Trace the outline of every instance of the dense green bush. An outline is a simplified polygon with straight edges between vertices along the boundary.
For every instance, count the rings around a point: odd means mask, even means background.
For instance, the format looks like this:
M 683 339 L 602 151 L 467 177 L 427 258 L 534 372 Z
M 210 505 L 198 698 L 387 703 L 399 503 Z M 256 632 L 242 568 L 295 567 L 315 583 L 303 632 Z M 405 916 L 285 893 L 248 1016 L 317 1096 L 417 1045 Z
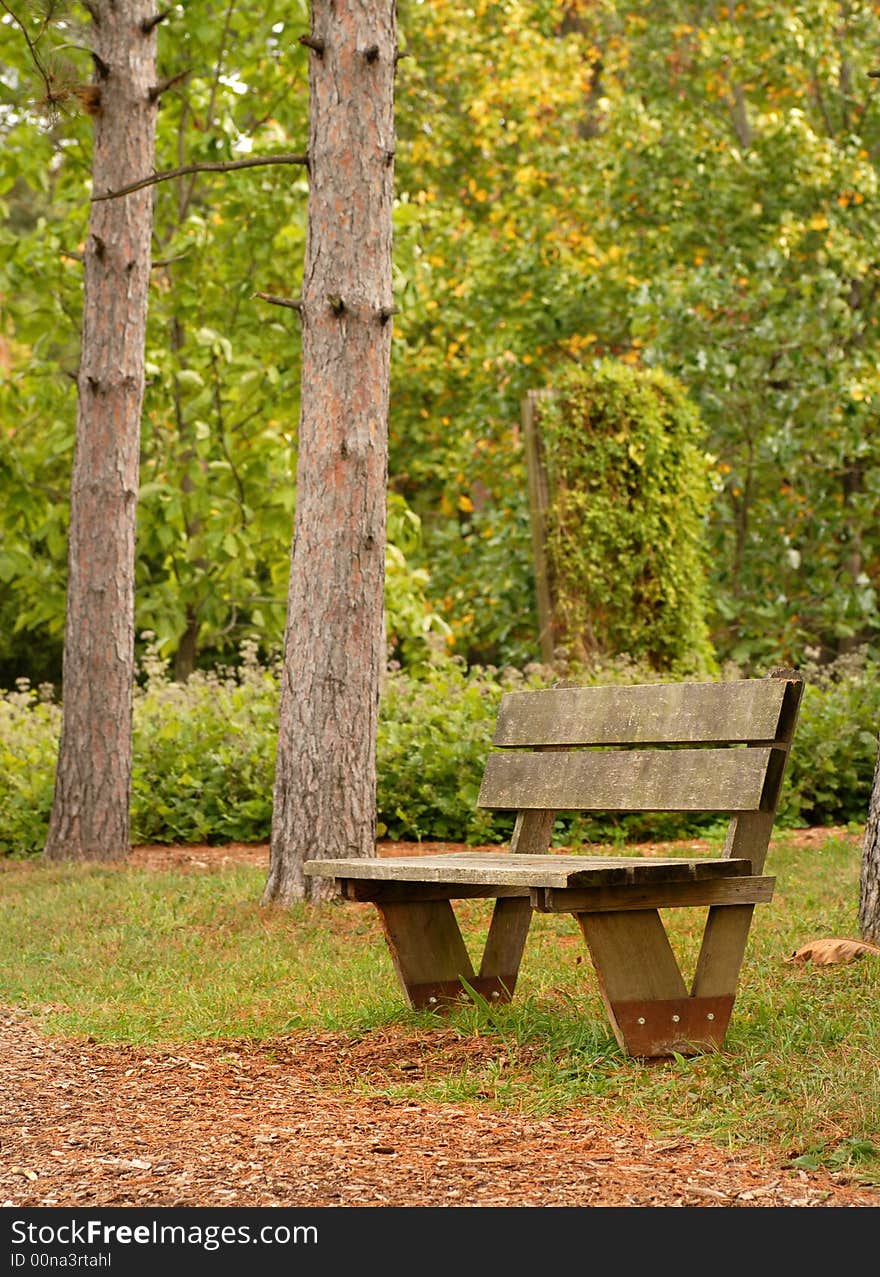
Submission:
M 606 359 L 594 368 L 577 367 L 560 376 L 540 410 L 540 428 L 548 476 L 547 550 L 558 642 L 578 658 L 626 653 L 658 670 L 684 674 L 713 672 L 714 660 L 706 619 L 708 567 L 704 544 L 704 525 L 711 498 L 710 465 L 698 412 L 680 383 L 659 369 L 642 369 Z
M 18 681 L 16 691 L 0 693 L 0 855 L 34 853 L 42 849 L 47 832 L 54 785 L 54 773 L 61 718 L 61 708 L 51 701 L 51 688 L 31 689 L 25 679 Z
M 823 667 L 807 665 L 802 669 L 807 683 L 783 791 L 779 815 L 780 822 L 797 825 L 862 824 L 866 820 L 880 733 L 880 658 L 863 650 Z
M 192 842 L 259 841 L 268 835 L 271 819 L 277 708 L 277 672 L 258 663 L 254 645 L 244 645 L 242 662 L 236 669 L 194 674 L 186 684 L 168 678 L 167 662 L 150 649 L 144 661 L 144 682 L 135 695 L 134 713 L 132 804 L 132 837 L 135 842 Z
M 132 835 L 135 843 L 257 841 L 269 838 L 277 703 L 277 670 L 260 665 L 248 650 L 238 669 L 195 675 L 185 685 L 169 680 L 165 664 L 151 652 L 145 661 L 135 699 Z M 456 660 L 441 660 L 422 678 L 392 667 L 383 684 L 378 741 L 378 807 L 380 835 L 402 840 L 504 841 L 513 826 L 510 813 L 479 812 L 475 804 L 499 702 L 505 691 L 550 684 L 560 672 L 534 665 L 525 670 L 466 669 Z M 822 669 L 809 668 L 801 718 L 784 787 L 779 820 L 785 825 L 861 823 L 865 820 L 880 726 L 880 661 L 863 653 Z M 0 696 L 0 854 L 35 854 L 43 847 L 49 818 L 60 714 L 48 688 L 32 689 L 23 684 Z M 711 817 L 649 815 L 559 820 L 554 836 L 559 841 L 685 836 L 713 823 Z M 650 677 L 644 669 L 625 660 L 567 673 L 578 682 L 635 682 Z

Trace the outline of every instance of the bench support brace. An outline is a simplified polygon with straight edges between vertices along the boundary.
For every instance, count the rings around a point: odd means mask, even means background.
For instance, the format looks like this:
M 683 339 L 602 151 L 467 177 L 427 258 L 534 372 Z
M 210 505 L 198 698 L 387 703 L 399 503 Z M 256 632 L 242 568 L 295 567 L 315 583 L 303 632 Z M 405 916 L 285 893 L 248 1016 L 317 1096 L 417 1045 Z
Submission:
M 469 995 L 463 981 L 478 994 L 494 1003 L 509 1002 L 514 991 L 532 914 L 530 902 L 527 896 L 497 899 L 479 972 L 475 973 L 456 918 L 449 900 L 415 901 L 408 903 L 376 903 L 394 965 L 403 991 L 411 1007 L 436 1009 Z
M 630 1056 L 646 1058 L 694 1054 L 721 1049 L 732 1011 L 753 905 L 711 907 L 692 989 L 688 991 L 657 909 L 574 913 L 589 950 L 611 1026 L 621 1048 Z M 473 968 L 450 900 L 374 900 L 403 993 L 412 1009 L 442 1010 L 474 993 L 493 1003 L 508 1003 L 513 996 L 532 914 L 530 898 L 519 896 L 497 898 L 479 972 Z
M 597 973 L 606 1010 L 619 1045 L 631 1056 L 651 1058 L 676 1054 L 691 1055 L 721 1049 L 730 1018 L 742 959 L 742 948 L 726 946 L 715 954 L 707 954 L 707 942 L 713 930 L 724 925 L 722 915 L 734 923 L 734 916 L 747 911 L 750 920 L 753 905 L 712 908 L 709 912 L 701 959 L 690 996 L 657 909 L 614 913 L 576 913 Z M 735 934 L 743 939 L 744 917 L 736 919 Z

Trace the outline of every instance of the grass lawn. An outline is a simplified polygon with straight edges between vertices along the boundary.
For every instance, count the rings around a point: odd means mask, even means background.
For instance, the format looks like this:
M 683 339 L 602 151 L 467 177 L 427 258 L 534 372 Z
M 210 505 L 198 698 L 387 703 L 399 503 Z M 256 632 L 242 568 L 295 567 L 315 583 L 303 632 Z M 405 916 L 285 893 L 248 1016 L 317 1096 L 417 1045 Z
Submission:
M 857 935 L 859 848 L 857 839 L 832 836 L 804 850 L 782 832 L 772 846 L 768 870 L 778 878 L 773 903 L 758 907 L 724 1052 L 661 1063 L 642 1063 L 623 1057 L 610 1032 L 586 950 L 572 918 L 536 914 L 515 1000 L 508 1008 L 462 1007 L 442 1022 L 462 1033 L 489 1036 L 502 1046 L 493 1063 L 435 1079 L 405 1079 L 381 1094 L 425 1100 L 467 1102 L 533 1113 L 556 1113 L 601 1099 L 603 1114 L 646 1124 L 659 1135 L 686 1134 L 733 1146 L 742 1143 L 780 1152 L 806 1166 L 831 1165 L 880 1182 L 880 960 L 870 957 L 843 967 L 790 966 L 783 960 L 810 939 Z M 347 904 L 260 909 L 265 869 L 240 867 L 195 872 L 65 866 L 7 860 L 0 863 L 0 1004 L 27 1010 L 47 1034 L 82 1036 L 101 1042 L 176 1043 L 199 1038 L 271 1038 L 297 1030 L 331 1029 L 358 1037 L 379 1026 L 398 1025 L 430 1033 L 437 1017 L 408 1011 L 403 1004 L 373 908 Z M 703 910 L 674 910 L 669 930 L 687 976 L 697 958 Z M 458 905 L 466 938 L 480 944 L 489 921 L 486 901 Z

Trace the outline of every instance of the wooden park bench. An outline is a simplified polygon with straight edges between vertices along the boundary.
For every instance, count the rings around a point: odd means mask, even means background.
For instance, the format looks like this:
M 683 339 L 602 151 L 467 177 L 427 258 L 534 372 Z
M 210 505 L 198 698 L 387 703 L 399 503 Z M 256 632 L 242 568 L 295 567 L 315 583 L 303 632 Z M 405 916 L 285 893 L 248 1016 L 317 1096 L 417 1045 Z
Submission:
M 727 1029 L 755 904 L 770 901 L 775 880 L 762 874 L 804 683 L 792 670 L 764 678 L 725 682 L 551 688 L 504 695 L 498 716 L 493 751 L 487 759 L 478 802 L 482 808 L 517 811 L 510 851 L 308 861 L 305 873 L 336 878 L 344 898 L 376 904 L 401 985 L 412 1008 L 439 1008 L 473 990 L 487 1000 L 506 1001 L 512 996 L 533 911 L 574 914 L 596 969 L 605 1006 L 619 1045 L 632 1056 L 651 1057 L 720 1049 Z M 555 814 L 559 812 L 704 812 L 731 815 L 723 855 L 687 857 L 550 854 L 549 849 Z M 659 909 L 707 906 L 706 928 L 689 993 L 669 942 Z M 477 896 L 496 900 L 480 969 L 471 963 L 450 901 Z

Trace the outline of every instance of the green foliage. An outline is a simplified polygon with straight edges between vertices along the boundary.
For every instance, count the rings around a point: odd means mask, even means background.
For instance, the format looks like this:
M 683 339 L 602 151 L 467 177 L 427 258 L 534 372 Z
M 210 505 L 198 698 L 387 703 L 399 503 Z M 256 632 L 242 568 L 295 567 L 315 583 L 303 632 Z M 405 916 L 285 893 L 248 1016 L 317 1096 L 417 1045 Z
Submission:
M 145 658 L 145 685 L 137 690 L 134 711 L 131 835 L 134 842 L 194 842 L 255 841 L 267 836 L 270 827 L 277 716 L 277 675 L 257 662 L 254 645 L 246 645 L 238 669 L 195 673 L 186 685 L 169 680 L 166 662 L 151 648 Z
M 430 664 L 432 650 L 442 647 L 451 633 L 449 626 L 428 600 L 427 593 L 431 578 L 426 568 L 414 566 L 414 556 L 418 556 L 421 544 L 421 521 L 399 494 L 391 492 L 388 497 L 385 567 L 385 617 L 389 654 L 409 669 L 424 668 Z
M 399 548 L 450 631 L 448 646 L 472 663 L 522 666 L 538 654 L 519 404 L 527 390 L 556 383 L 567 365 L 611 357 L 664 369 L 688 388 L 718 462 L 707 530 L 710 548 L 709 630 L 718 655 L 746 670 L 803 662 L 814 647 L 824 661 L 880 634 L 880 432 L 877 428 L 880 224 L 876 214 L 880 122 L 871 70 L 880 36 L 877 4 L 791 3 L 711 8 L 691 0 L 473 0 L 466 24 L 450 0 L 400 1 L 401 39 L 407 53 L 396 82 L 395 320 L 390 431 L 390 486 L 422 520 L 422 545 Z M 137 570 L 138 627 L 154 630 L 168 654 L 194 640 L 200 664 L 232 660 L 243 637 L 281 635 L 291 525 L 300 371 L 297 317 L 253 299 L 256 290 L 295 295 L 303 259 L 307 179 L 300 167 L 180 180 L 156 187 L 156 260 L 151 293 Z M 52 119 L 34 107 L 43 93 L 19 33 L 4 16 L 0 76 L 0 368 L 0 475 L 0 680 L 57 678 L 63 618 L 66 525 L 81 298 L 80 252 L 88 209 L 91 123 L 72 94 Z M 282 0 L 260 11 L 208 0 L 176 9 L 159 30 L 160 74 L 191 73 L 162 98 L 156 166 L 305 148 L 308 51 L 295 43 L 308 18 L 305 0 Z M 19 6 L 44 51 L 63 42 L 72 83 L 91 78 L 87 31 L 41 30 L 42 5 Z M 426 649 L 391 630 L 398 658 L 423 662 Z M 421 604 L 400 604 L 418 630 Z
M 274 167 L 224 176 L 183 178 L 156 187 L 137 532 L 136 626 L 152 632 L 182 678 L 197 666 L 233 660 L 243 638 L 258 638 L 265 656 L 280 644 L 283 634 L 295 500 L 296 436 L 300 391 L 299 319 L 254 297 L 255 289 L 285 295 L 298 293 L 305 239 L 307 179 L 301 167 Z M 82 294 L 80 250 L 88 218 L 90 129 L 72 94 L 63 113 L 49 120 L 36 111 L 25 42 L 9 39 L 0 61 L 15 109 L 0 110 L 5 175 L 0 186 L 0 364 L 8 353 L 12 374 L 0 383 L 0 672 L 57 678 L 65 609 L 67 508 L 77 403 L 71 377 L 77 365 Z M 157 126 L 157 168 L 173 168 L 179 161 L 234 160 L 242 155 L 302 151 L 307 137 L 307 52 L 294 38 L 309 22 L 305 0 L 285 0 L 260 13 L 224 2 L 176 11 L 159 31 L 160 68 L 187 66 L 190 74 L 163 99 Z M 404 664 L 426 661 L 429 635 L 445 636 L 448 628 L 427 599 L 429 572 L 419 553 L 420 522 L 397 493 L 390 495 L 386 607 L 389 643 Z M 30 654 L 35 647 L 52 652 L 46 668 L 37 668 Z M 82 79 L 89 78 L 88 36 L 83 33 Z M 60 35 L 50 26 L 40 32 L 44 45 Z
M 880 245 L 876 208 L 880 123 L 870 70 L 880 41 L 880 13 L 874 4 L 760 4 L 748 10 L 652 0 L 596 4 L 531 0 L 477 0 L 466 31 L 455 6 L 437 1 L 429 11 L 403 4 L 402 23 L 413 58 L 398 90 L 398 170 L 405 220 L 396 242 L 405 282 L 399 327 L 392 465 L 424 523 L 435 577 L 455 580 L 460 495 L 475 499 L 482 519 L 510 547 L 518 591 L 499 598 L 511 621 L 472 605 L 491 578 L 477 542 L 468 549 L 469 571 L 443 601 L 464 652 L 469 625 L 488 622 L 521 643 L 521 618 L 531 602 L 520 443 L 519 404 L 526 389 L 553 384 L 570 359 L 617 357 L 662 367 L 684 384 L 699 408 L 718 467 L 707 532 L 711 549 L 710 629 L 718 655 L 751 670 L 781 661 L 797 664 L 816 646 L 825 659 L 880 633 L 878 609 L 880 454 L 876 352 L 880 297 L 873 278 Z
M 842 657 L 828 667 L 810 663 L 804 669 L 806 684 L 795 741 L 786 775 L 779 815 L 780 821 L 798 825 L 865 824 L 880 740 L 880 658 L 864 650 Z
M 705 517 L 711 494 L 708 457 L 702 449 L 703 433 L 697 412 L 680 385 L 659 370 L 642 370 L 606 360 L 595 368 L 573 369 L 556 381 L 552 398 L 542 402 L 539 421 L 548 474 L 549 497 L 547 547 L 559 643 L 581 659 L 625 653 L 657 670 L 687 674 L 711 672 L 714 662 L 706 622 L 706 559 L 703 537 Z
M 135 843 L 214 843 L 267 840 L 270 830 L 277 714 L 278 669 L 259 662 L 254 644 L 246 645 L 235 668 L 195 673 L 185 685 L 168 678 L 168 662 L 148 640 L 135 695 L 132 828 Z M 378 814 L 380 837 L 487 843 L 505 842 L 512 829 L 511 813 L 478 811 L 476 801 L 500 699 L 505 692 L 552 684 L 562 671 L 534 664 L 524 670 L 465 667 L 460 659 L 437 658 L 419 677 L 392 664 L 383 682 L 378 735 Z M 811 670 L 780 806 L 779 825 L 863 823 L 871 787 L 880 718 L 880 662 L 865 655 L 840 662 L 832 671 Z M 50 811 L 61 712 L 48 687 L 33 690 L 23 681 L 15 691 L 0 694 L 0 857 L 37 854 L 44 845 Z M 717 817 L 648 813 L 635 815 L 558 818 L 553 835 L 557 844 L 672 838 L 715 831 Z M 566 676 L 581 684 L 644 681 L 652 672 L 625 659 L 565 670 Z
M 524 684 L 515 671 L 465 670 L 459 661 L 439 662 L 422 681 L 394 672 L 388 674 L 383 688 L 378 736 L 378 805 L 382 832 L 393 839 L 466 840 L 473 843 L 498 841 L 513 829 L 509 814 L 477 811 L 476 804 L 484 764 L 502 692 Z
M 46 697 L 31 687 L 22 679 L 16 691 L 0 693 L 0 856 L 34 854 L 42 850 L 48 829 L 54 785 L 55 764 L 61 723 L 61 708 L 51 701 L 51 687 Z

